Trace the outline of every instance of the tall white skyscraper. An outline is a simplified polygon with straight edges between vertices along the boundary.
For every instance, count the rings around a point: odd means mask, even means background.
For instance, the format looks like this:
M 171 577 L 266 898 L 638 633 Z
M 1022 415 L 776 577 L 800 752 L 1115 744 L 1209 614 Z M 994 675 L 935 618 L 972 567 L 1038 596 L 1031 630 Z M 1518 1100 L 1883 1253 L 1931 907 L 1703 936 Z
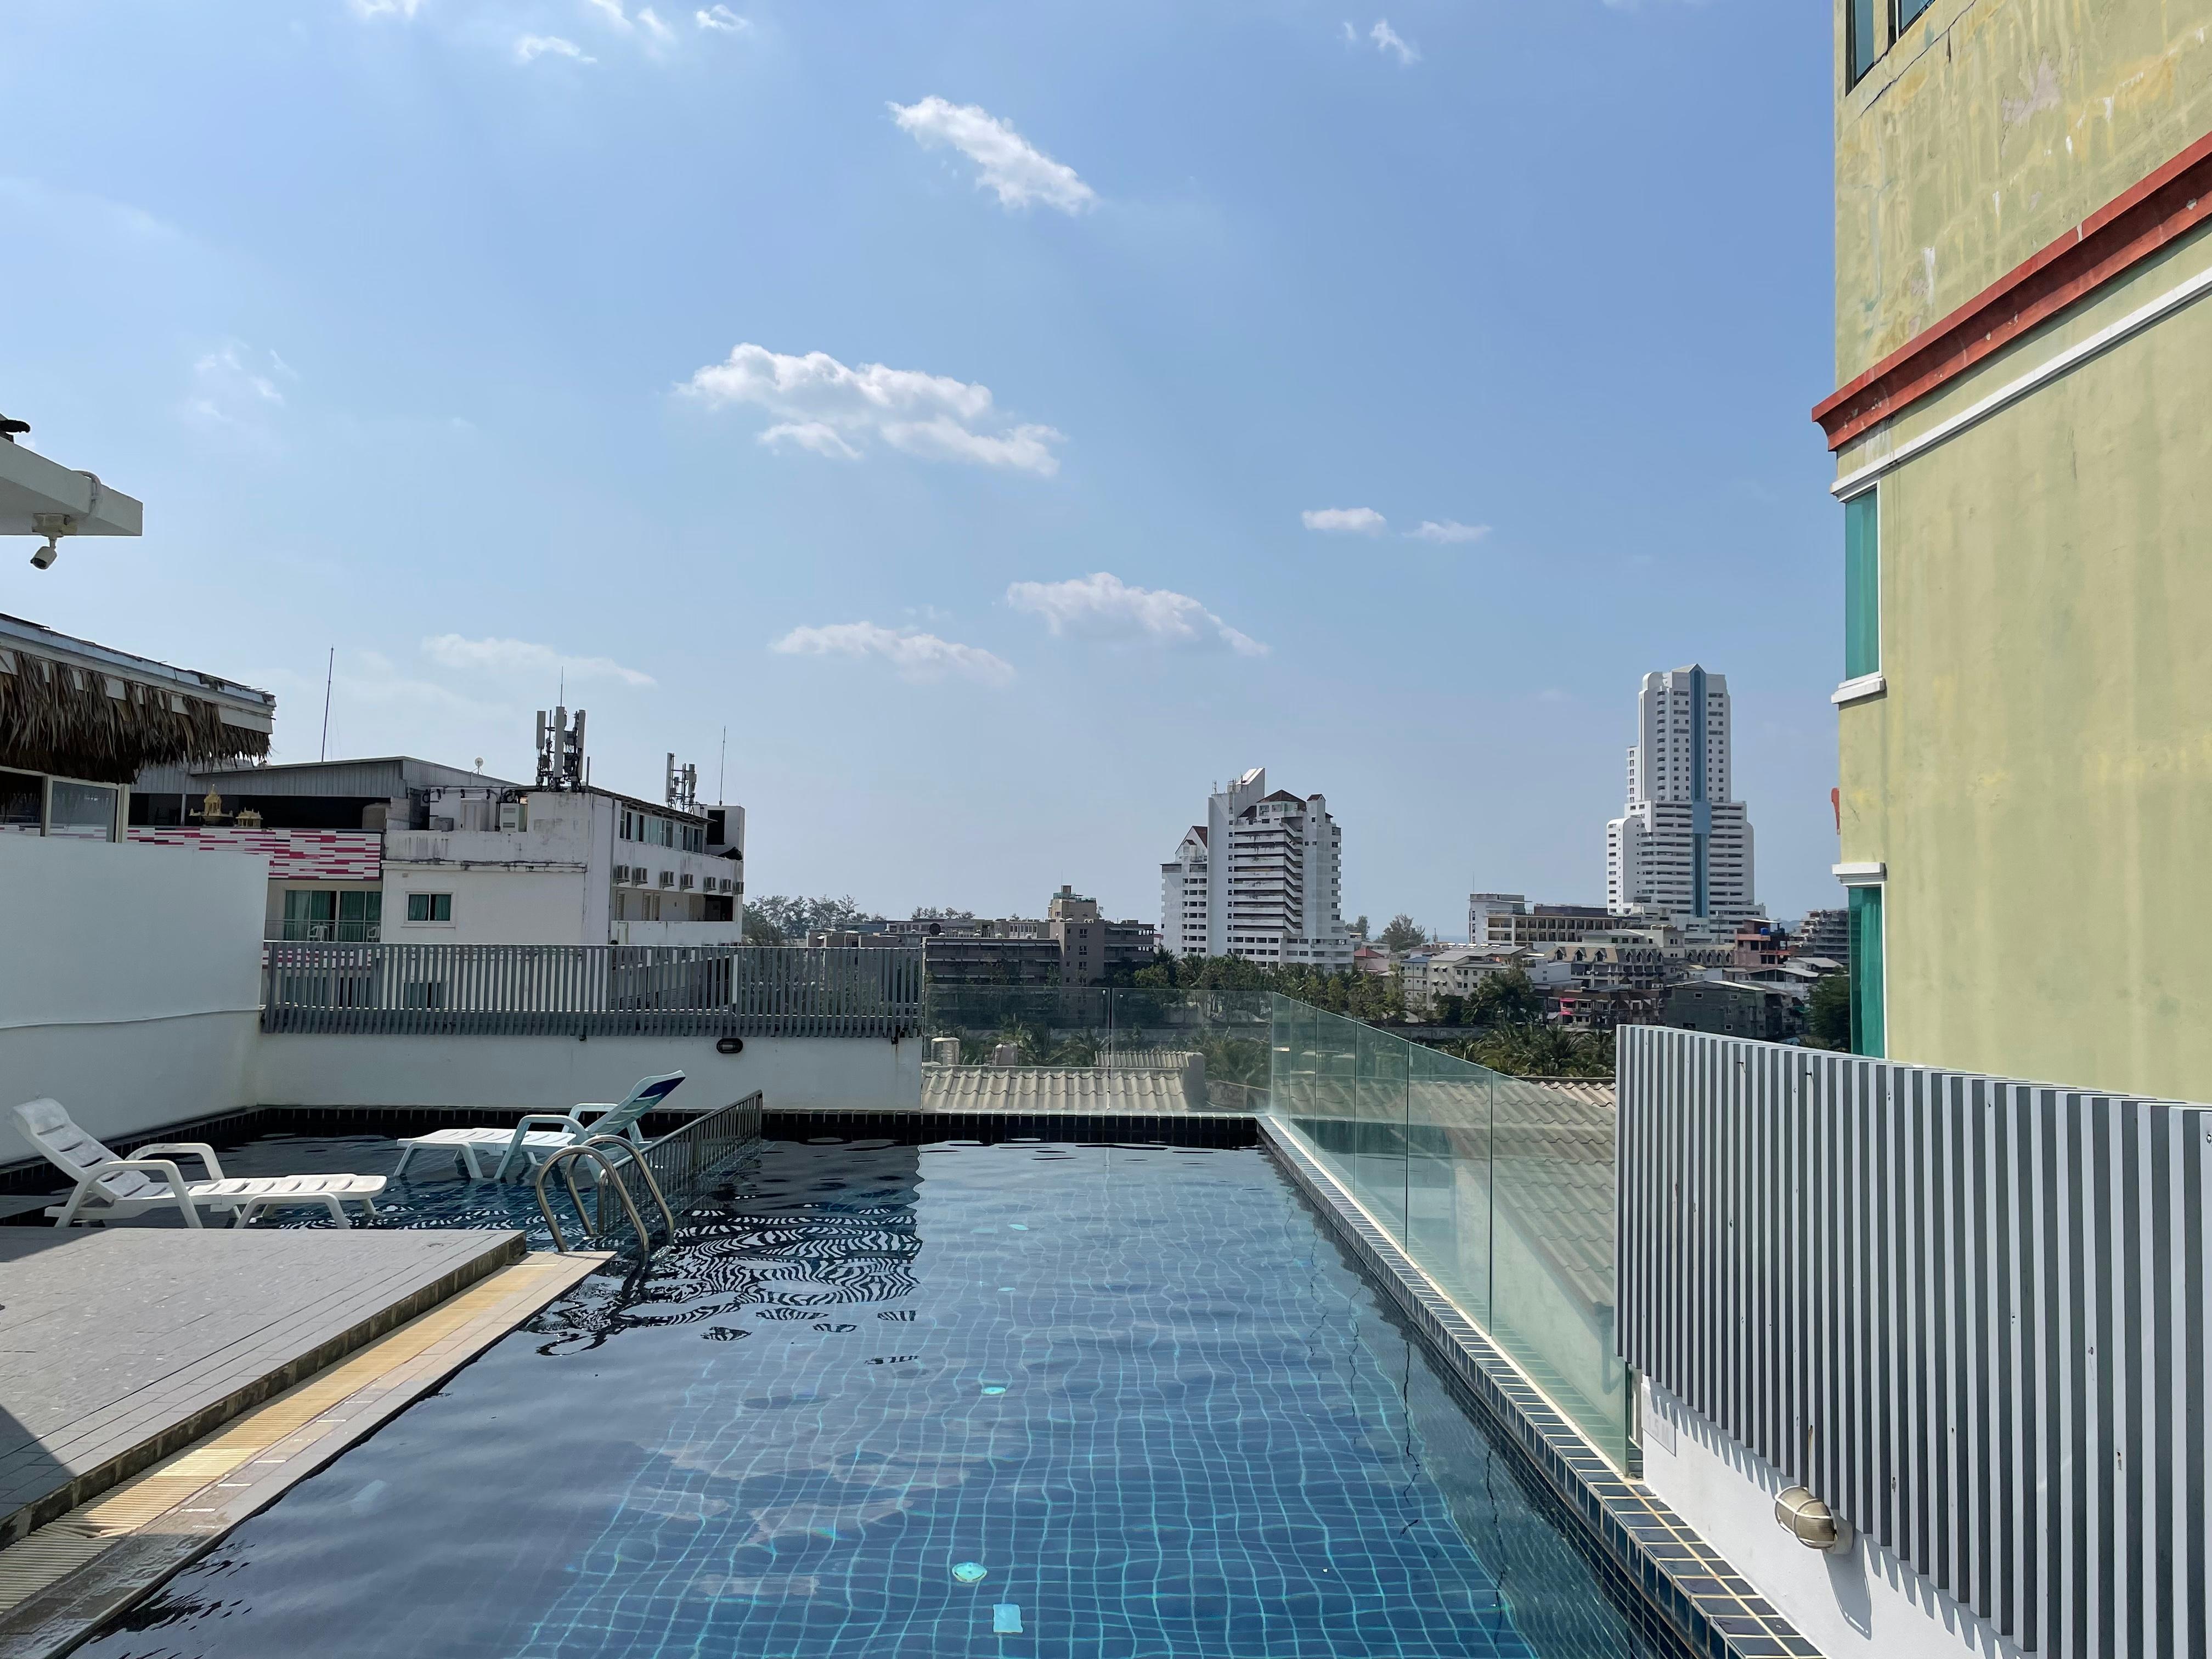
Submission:
M 1645 675 L 1638 696 L 1638 739 L 1628 750 L 1627 800 L 1624 815 L 1607 823 L 1607 909 L 1620 915 L 1638 906 L 1664 909 L 1678 920 L 1700 918 L 1726 927 L 1759 911 L 1754 898 L 1753 835 L 1745 805 L 1733 799 L 1729 700 L 1724 677 L 1692 666 Z
M 1187 830 L 1173 860 L 1163 865 L 1161 949 L 1175 955 L 1237 956 L 1273 967 L 1297 963 L 1337 971 L 1350 968 L 1354 947 L 1340 917 L 1340 834 L 1319 793 L 1304 799 L 1284 791 L 1267 792 L 1264 769 L 1254 769 L 1209 798 L 1206 823 Z

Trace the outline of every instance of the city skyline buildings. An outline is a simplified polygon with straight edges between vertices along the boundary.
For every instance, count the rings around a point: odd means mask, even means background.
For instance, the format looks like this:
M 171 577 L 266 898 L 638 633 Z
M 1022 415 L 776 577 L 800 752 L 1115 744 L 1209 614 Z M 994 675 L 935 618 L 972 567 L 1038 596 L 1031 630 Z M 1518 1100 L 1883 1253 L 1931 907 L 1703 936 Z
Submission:
M 1726 678 L 1695 665 L 1645 674 L 1638 692 L 1637 740 L 1627 750 L 1626 810 L 1607 824 L 1607 907 L 1616 915 L 1649 908 L 1728 926 L 1757 912 L 1753 834 L 1746 805 L 1734 798 L 1732 718 Z
M 1265 768 L 1254 768 L 1209 794 L 1206 823 L 1188 827 L 1171 859 L 1161 865 L 1161 949 L 1171 955 L 1235 956 L 1268 966 L 1305 965 L 1337 972 L 1351 968 L 1354 943 L 1341 917 L 1341 830 L 1328 813 L 1324 795 L 1267 790 Z

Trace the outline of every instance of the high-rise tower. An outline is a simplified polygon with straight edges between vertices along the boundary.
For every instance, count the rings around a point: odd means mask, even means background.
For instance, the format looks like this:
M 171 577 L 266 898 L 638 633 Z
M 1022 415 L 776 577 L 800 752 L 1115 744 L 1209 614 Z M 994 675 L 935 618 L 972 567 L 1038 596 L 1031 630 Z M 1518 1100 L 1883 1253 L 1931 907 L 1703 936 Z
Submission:
M 1692 666 L 1645 675 L 1638 697 L 1638 737 L 1628 751 L 1627 800 L 1624 815 L 1607 823 L 1607 908 L 1619 915 L 1639 907 L 1665 910 L 1677 920 L 1701 919 L 1728 927 L 1757 911 L 1753 885 L 1753 834 L 1744 804 L 1732 799 L 1729 702 L 1724 677 Z

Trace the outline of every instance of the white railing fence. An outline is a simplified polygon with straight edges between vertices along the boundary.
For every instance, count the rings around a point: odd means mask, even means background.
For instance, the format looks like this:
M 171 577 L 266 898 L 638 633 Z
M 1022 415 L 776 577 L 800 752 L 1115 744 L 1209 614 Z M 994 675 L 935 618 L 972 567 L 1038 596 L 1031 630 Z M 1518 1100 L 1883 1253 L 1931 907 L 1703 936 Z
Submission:
M 262 1030 L 273 1033 L 369 1035 L 678 1035 L 891 1037 L 918 1033 L 921 1014 L 922 963 L 919 951 L 836 948 L 270 943 L 266 948 Z

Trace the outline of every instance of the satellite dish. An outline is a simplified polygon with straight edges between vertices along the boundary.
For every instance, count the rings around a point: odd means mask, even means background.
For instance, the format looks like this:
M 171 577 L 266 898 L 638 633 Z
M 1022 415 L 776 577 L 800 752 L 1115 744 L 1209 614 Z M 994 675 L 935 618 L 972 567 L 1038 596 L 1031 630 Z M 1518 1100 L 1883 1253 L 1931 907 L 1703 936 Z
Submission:
M 478 757 L 474 759 L 475 769 L 480 773 L 483 763 L 483 757 Z

